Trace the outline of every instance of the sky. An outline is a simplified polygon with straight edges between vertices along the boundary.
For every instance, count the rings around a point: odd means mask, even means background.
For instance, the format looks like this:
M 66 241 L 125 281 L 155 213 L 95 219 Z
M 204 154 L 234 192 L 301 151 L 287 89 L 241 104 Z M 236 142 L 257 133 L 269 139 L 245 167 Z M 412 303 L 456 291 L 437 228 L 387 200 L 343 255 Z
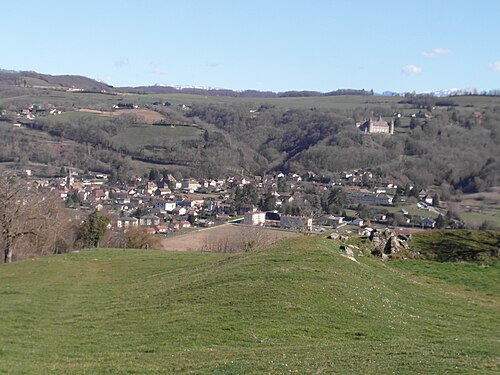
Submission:
M 422 92 L 453 88 L 500 89 L 500 0 L 324 0 L 176 0 L 59 0 L 14 1 L 8 0 L 2 2 L 0 29 L 0 69 L 27 70 L 50 74 L 78 74 L 103 81 L 114 86 L 133 86 L 165 84 L 206 86 L 238 90 L 251 89 L 276 91 L 299 90 L 314 90 L 324 92 L 345 88 L 404 92 L 411 91 Z

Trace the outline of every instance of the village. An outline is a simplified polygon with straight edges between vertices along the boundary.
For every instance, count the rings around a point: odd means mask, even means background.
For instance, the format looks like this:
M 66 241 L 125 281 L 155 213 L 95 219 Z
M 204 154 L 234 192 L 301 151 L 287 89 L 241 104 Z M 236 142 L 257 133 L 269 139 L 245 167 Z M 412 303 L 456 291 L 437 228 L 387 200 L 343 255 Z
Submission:
M 332 228 L 368 236 L 373 229 L 394 226 L 420 229 L 431 229 L 437 226 L 436 217 L 445 213 L 436 207 L 436 196 L 421 191 L 414 197 L 400 196 L 400 188 L 391 182 L 368 188 L 364 186 L 373 180 L 372 172 L 358 170 L 339 173 L 335 178 L 327 181 L 311 172 L 302 175 L 278 172 L 253 177 L 233 176 L 220 179 L 183 179 L 179 181 L 171 174 L 162 175 L 153 169 L 148 176 L 136 177 L 126 184 L 109 183 L 107 174 L 98 173 L 82 176 L 76 170 L 68 169 L 67 175 L 55 178 L 43 179 L 33 177 L 30 170 L 24 170 L 25 178 L 32 180 L 38 189 L 56 194 L 65 204 L 67 208 L 88 213 L 97 210 L 110 218 L 109 230 L 124 231 L 133 228 L 142 228 L 149 234 L 163 236 L 191 231 L 197 228 L 207 228 L 227 223 L 250 226 L 263 226 L 279 230 L 318 233 Z

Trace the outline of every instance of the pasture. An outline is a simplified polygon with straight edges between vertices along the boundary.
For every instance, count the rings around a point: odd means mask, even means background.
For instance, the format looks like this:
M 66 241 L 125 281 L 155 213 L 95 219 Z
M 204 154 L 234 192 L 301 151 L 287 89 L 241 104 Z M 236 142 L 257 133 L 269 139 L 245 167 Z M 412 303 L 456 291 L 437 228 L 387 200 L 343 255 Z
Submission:
M 146 146 L 161 146 L 164 140 L 173 140 L 181 138 L 195 138 L 201 135 L 201 130 L 198 128 L 190 126 L 166 126 L 143 124 L 132 124 L 134 125 L 129 125 L 122 129 L 117 135 L 113 137 L 113 141 L 116 145 L 128 147 L 135 149 Z
M 317 237 L 292 238 L 260 251 L 236 254 L 119 250 L 99 249 L 64 255 L 42 257 L 0 267 L 0 312 L 4 318 L 0 322 L 0 373 L 74 374 L 79 373 L 250 374 L 454 373 L 498 374 L 498 348 L 499 304 L 498 293 L 492 291 L 498 276 L 498 268 L 475 268 L 473 274 L 462 267 L 450 272 L 449 265 L 436 263 L 429 268 L 417 266 L 412 262 L 384 262 L 368 257 L 357 257 L 359 264 L 341 256 L 338 242 Z M 446 271 L 449 277 L 443 278 L 440 271 Z

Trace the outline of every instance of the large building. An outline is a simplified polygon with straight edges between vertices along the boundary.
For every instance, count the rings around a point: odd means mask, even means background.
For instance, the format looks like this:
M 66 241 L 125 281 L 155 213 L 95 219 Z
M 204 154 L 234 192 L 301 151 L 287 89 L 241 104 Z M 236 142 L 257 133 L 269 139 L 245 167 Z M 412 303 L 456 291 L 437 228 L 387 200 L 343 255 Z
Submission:
M 247 225 L 261 225 L 265 224 L 266 218 L 266 214 L 265 212 L 255 211 L 251 211 L 253 212 L 249 212 L 245 213 L 244 218 L 244 224 Z
M 378 120 L 374 120 L 371 118 L 366 121 L 356 123 L 357 128 L 362 131 L 366 133 L 377 133 L 394 134 L 394 120 L 390 124 L 379 116 Z
M 359 192 L 360 193 L 355 193 L 349 194 L 348 198 L 351 202 L 355 202 L 367 205 L 392 205 L 393 201 L 393 197 L 391 197 L 386 194 L 379 194 Z

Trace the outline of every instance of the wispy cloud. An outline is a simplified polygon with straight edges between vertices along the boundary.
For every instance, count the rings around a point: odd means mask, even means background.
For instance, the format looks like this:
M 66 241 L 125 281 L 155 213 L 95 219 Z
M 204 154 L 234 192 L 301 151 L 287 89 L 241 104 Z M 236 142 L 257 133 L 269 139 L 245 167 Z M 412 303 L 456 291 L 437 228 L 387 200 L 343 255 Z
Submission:
M 221 66 L 221 64 L 217 62 L 209 62 L 211 63 L 207 63 L 207 67 L 213 68 L 217 68 Z
M 490 64 L 490 68 L 496 72 L 500 72 L 500 60 L 498 61 L 493 62 L 495 63 Z
M 442 56 L 447 54 L 451 53 L 451 50 L 450 49 L 440 48 L 433 48 L 433 49 L 425 51 L 422 52 L 422 55 L 426 57 L 430 57 L 430 58 Z
M 423 69 L 414 65 L 407 65 L 403 67 L 401 71 L 403 74 L 410 75 L 417 75 L 421 73 Z
M 121 68 L 125 67 L 125 66 L 129 65 L 129 60 L 125 58 L 118 58 L 114 63 L 115 66 Z

